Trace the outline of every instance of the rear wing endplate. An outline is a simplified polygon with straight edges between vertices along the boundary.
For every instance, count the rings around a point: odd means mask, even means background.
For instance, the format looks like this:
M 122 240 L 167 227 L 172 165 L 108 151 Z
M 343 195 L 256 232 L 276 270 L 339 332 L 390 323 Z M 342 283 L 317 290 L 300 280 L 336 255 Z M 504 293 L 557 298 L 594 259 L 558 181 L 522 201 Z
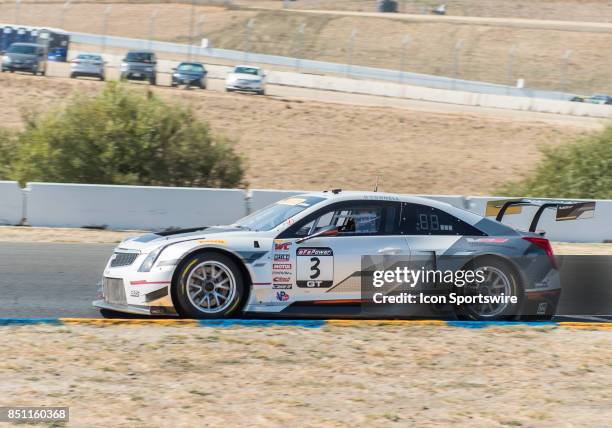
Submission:
M 596 201 L 575 201 L 561 200 L 539 199 L 524 199 L 519 199 L 488 201 L 486 209 L 486 216 L 491 216 L 495 215 L 497 221 L 501 222 L 505 215 L 520 214 L 522 206 L 534 206 L 538 207 L 529 227 L 529 232 L 535 232 L 539 221 L 543 213 L 547 209 L 556 208 L 556 221 L 564 221 L 590 218 L 594 217 Z

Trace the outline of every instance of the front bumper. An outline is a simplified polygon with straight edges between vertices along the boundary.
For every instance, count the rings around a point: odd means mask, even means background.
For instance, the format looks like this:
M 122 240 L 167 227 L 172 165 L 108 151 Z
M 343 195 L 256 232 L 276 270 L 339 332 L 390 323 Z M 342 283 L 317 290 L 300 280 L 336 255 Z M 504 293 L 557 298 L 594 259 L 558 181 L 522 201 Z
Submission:
M 227 90 L 242 91 L 247 92 L 260 92 L 264 90 L 264 86 L 259 83 L 253 84 L 231 83 L 227 83 L 225 87 L 226 87 Z
M 12 63 L 8 65 L 3 63 L 2 67 L 4 70 L 23 71 L 31 71 L 38 70 L 38 68 L 37 64 L 18 64 Z
M 150 80 L 154 78 L 155 76 L 155 72 L 145 71 L 129 71 L 129 70 L 121 73 L 121 77 L 122 79 L 133 80 Z
M 153 316 L 157 315 L 162 316 L 178 316 L 177 312 L 173 308 L 162 306 L 154 306 L 126 305 L 115 304 L 106 302 L 103 298 L 99 300 L 96 300 L 91 304 L 95 307 L 99 309 L 136 315 Z

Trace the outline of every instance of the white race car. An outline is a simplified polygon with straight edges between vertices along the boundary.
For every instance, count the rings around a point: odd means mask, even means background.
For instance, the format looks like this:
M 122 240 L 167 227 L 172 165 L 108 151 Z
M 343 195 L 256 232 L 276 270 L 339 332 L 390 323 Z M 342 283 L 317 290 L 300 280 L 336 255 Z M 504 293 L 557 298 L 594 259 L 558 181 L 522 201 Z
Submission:
M 226 77 L 225 86 L 227 92 L 237 91 L 248 92 L 253 92 L 260 95 L 265 95 L 266 85 L 266 76 L 263 69 L 257 67 L 245 65 L 239 65 L 234 68 L 233 72 Z
M 93 305 L 104 310 L 149 315 L 176 315 L 194 318 L 226 317 L 262 313 L 290 316 L 349 316 L 359 314 L 359 306 L 362 301 L 361 277 L 363 256 L 432 257 L 431 261 L 439 265 L 445 263 L 443 256 L 468 255 L 470 264 L 489 271 L 488 282 L 480 288 L 490 294 L 501 293 L 517 295 L 518 304 L 491 306 L 479 305 L 449 310 L 459 317 L 471 319 L 509 318 L 519 316 L 518 312 L 548 317 L 554 314 L 560 290 L 557 270 L 550 245 L 540 234 L 518 231 L 497 221 L 431 199 L 373 192 L 332 191 L 299 195 L 279 201 L 228 226 L 153 233 L 125 240 L 118 245 L 104 270 L 101 299 Z M 511 204 L 537 205 L 544 209 L 563 205 L 515 199 L 502 208 L 499 220 Z M 564 212 L 565 220 L 574 206 L 566 207 Z

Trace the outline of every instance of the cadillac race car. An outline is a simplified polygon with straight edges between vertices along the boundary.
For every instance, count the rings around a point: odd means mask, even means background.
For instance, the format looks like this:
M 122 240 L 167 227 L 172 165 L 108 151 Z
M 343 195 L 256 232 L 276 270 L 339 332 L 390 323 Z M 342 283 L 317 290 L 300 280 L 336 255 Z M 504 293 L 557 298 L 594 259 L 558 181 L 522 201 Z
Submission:
M 369 312 L 363 309 L 371 266 L 385 260 L 423 261 L 427 266 L 438 269 L 459 271 L 469 268 L 484 273 L 481 282 L 473 287 L 438 287 L 434 284 L 420 288 L 418 293 L 455 293 L 460 295 L 515 296 L 514 300 L 480 301 L 463 305 L 427 304 L 430 315 L 474 320 L 511 319 L 530 317 L 548 318 L 554 315 L 560 292 L 559 274 L 550 243 L 537 229 L 538 220 L 546 209 L 557 209 L 557 220 L 582 218 L 594 211 L 594 203 L 518 199 L 491 202 L 487 208 L 487 216 L 496 215 L 495 220 L 427 198 L 372 192 L 348 192 L 335 190 L 294 196 L 272 204 L 228 226 L 205 227 L 154 233 L 127 239 L 119 244 L 104 269 L 100 299 L 92 303 L 106 313 L 114 311 L 146 315 L 166 315 L 200 318 L 232 317 L 246 315 L 321 317 L 411 317 L 408 304 L 393 312 Z M 503 224 L 502 218 L 525 206 L 534 206 L 537 210 L 528 231 L 520 231 Z

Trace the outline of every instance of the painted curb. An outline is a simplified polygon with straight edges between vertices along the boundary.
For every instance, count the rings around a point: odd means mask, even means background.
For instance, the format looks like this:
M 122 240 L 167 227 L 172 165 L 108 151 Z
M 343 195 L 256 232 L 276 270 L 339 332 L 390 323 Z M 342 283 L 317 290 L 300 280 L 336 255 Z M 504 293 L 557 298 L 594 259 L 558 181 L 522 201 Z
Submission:
M 601 330 L 612 330 L 612 323 L 598 322 L 557 322 L 553 321 L 533 322 L 489 321 L 454 321 L 432 320 L 344 320 L 340 319 L 322 320 L 292 320 L 280 319 L 276 320 L 262 319 L 223 319 L 201 320 L 179 319 L 131 319 L 77 318 L 0 318 L 0 326 L 53 325 L 59 326 L 82 325 L 97 326 L 101 327 L 118 325 L 125 326 L 179 326 L 219 328 L 244 327 L 286 327 L 319 328 L 326 326 L 349 327 L 401 325 L 412 326 L 439 326 L 474 329 L 521 326 L 525 327 L 556 327 L 574 329 Z

